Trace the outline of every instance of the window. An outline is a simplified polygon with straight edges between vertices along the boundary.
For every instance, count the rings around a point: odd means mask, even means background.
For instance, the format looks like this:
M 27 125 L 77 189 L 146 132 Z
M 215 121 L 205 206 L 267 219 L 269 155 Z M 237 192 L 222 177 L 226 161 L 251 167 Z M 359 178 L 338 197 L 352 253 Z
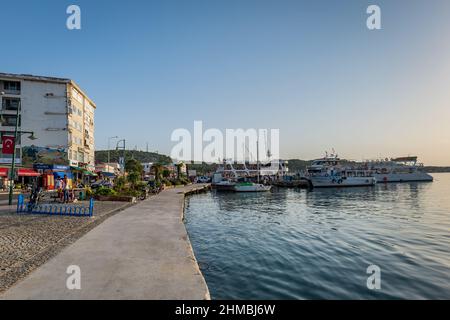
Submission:
M 16 125 L 16 121 L 17 117 L 14 115 L 2 115 L 1 124 L 3 126 L 10 126 L 15 127 Z M 19 121 L 18 125 L 20 128 L 20 115 L 19 117 Z
M 84 154 L 82 152 L 78 152 L 78 161 L 80 162 L 84 162 Z
M 81 145 L 81 139 L 77 137 L 73 137 L 72 142 L 73 140 L 74 145 L 75 144 Z
M 85 102 L 85 111 L 88 112 L 92 113 L 92 114 L 94 113 L 94 109 L 91 103 L 86 99 Z
M 7 91 L 11 91 L 15 92 L 20 91 L 21 87 L 21 83 L 20 82 L 12 81 L 5 81 L 4 84 L 4 90 Z
M 76 89 L 72 89 L 72 95 L 75 100 L 82 104 L 83 104 L 83 97 Z
M 17 110 L 18 107 L 20 102 L 20 99 L 16 98 L 3 98 L 2 102 L 2 106 L 3 110 Z

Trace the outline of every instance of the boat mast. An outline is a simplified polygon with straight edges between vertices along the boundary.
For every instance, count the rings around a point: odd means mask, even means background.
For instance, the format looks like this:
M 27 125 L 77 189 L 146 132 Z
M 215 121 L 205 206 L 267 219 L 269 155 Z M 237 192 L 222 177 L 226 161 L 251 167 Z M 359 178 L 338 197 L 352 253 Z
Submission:
M 257 142 L 257 172 L 258 170 L 257 175 L 257 181 L 259 185 L 260 177 L 260 171 L 259 156 L 259 139 Z

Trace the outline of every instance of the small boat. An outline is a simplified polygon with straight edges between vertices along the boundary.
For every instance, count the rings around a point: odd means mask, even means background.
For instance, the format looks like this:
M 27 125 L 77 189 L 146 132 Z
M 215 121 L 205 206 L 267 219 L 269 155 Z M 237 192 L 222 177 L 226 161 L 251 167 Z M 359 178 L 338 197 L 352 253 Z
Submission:
M 249 182 L 239 182 L 234 186 L 234 190 L 237 192 L 266 192 L 271 190 L 272 186 L 259 183 Z
M 265 185 L 260 183 L 260 172 L 259 151 L 259 142 L 258 140 L 256 145 L 257 147 L 257 183 L 253 182 L 246 181 L 242 182 L 237 182 L 234 188 L 236 192 L 266 192 L 271 190 L 272 186 L 270 185 Z
M 222 180 L 215 182 L 212 183 L 212 188 L 218 191 L 235 191 L 234 186 L 235 188 L 236 182 L 228 179 L 222 179 Z

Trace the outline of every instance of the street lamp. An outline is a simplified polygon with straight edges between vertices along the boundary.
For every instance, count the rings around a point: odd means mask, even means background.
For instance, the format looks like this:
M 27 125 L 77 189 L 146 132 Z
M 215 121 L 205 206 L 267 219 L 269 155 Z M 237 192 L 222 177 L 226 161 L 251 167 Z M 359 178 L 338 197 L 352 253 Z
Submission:
M 124 175 L 125 171 L 125 160 L 126 144 L 126 140 L 124 139 L 120 140 L 119 140 L 116 145 L 116 150 L 119 150 L 119 145 L 122 141 L 123 142 L 123 146 L 122 148 L 123 152 L 122 161 L 123 161 L 122 172 Z
M 109 137 L 108 140 L 108 165 L 110 162 L 110 142 L 112 139 L 116 139 L 120 138 L 117 136 L 113 136 L 115 137 Z

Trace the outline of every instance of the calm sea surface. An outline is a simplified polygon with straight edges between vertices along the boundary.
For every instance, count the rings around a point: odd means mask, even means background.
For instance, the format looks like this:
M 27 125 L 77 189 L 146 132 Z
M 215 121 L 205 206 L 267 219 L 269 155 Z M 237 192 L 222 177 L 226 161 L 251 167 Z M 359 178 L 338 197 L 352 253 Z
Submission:
M 193 247 L 209 287 L 213 299 L 364 299 L 368 298 L 399 299 L 450 298 L 450 174 L 436 174 L 434 183 L 381 184 L 374 187 L 336 189 L 296 190 L 276 189 L 269 193 L 250 194 L 238 193 L 210 193 L 192 196 L 186 200 L 186 224 Z M 381 290 L 371 290 L 367 288 L 367 267 L 374 264 L 381 268 Z

